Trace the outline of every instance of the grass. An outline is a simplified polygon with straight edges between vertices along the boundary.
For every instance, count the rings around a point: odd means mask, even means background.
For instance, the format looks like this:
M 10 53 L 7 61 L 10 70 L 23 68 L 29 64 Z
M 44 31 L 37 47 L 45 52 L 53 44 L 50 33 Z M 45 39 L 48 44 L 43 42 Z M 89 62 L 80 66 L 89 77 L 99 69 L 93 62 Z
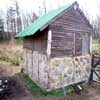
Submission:
M 22 54 L 19 50 L 11 49 L 12 48 L 9 49 L 5 47 L 1 48 L 0 49 L 0 62 L 4 62 L 2 63 L 6 62 L 4 63 L 10 63 L 12 65 L 19 66 L 21 64 L 22 60 Z
M 98 40 L 93 40 L 92 47 L 93 54 L 98 55 L 100 55 L 100 43 L 98 43 Z
M 28 76 L 29 75 L 27 75 L 23 73 L 20 74 L 22 80 L 23 80 L 26 86 L 30 92 L 35 92 L 36 93 L 40 96 L 45 97 L 50 97 L 48 98 L 53 97 L 63 96 L 64 94 L 63 89 L 62 88 L 58 89 L 48 92 L 42 89 L 33 82 Z M 66 87 L 65 88 L 65 89 L 67 93 L 71 93 L 73 90 L 74 89 L 70 86 Z
M 0 65 L 11 65 L 10 62 L 8 62 L 0 60 Z

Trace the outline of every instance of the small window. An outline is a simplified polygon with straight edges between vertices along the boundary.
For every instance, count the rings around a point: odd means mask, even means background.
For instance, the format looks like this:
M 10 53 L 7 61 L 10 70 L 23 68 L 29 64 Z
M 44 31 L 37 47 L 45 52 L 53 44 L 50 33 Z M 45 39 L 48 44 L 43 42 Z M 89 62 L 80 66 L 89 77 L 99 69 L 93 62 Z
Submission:
M 84 34 L 80 33 L 75 33 L 74 40 L 75 45 L 74 50 L 75 56 L 85 55 L 90 53 L 90 35 L 87 33 Z
M 80 33 L 75 33 L 75 56 L 79 56 L 82 55 L 82 38 Z
M 89 53 L 89 43 L 90 45 L 89 39 L 89 35 L 87 34 L 83 34 L 82 37 L 82 55 L 85 55 Z

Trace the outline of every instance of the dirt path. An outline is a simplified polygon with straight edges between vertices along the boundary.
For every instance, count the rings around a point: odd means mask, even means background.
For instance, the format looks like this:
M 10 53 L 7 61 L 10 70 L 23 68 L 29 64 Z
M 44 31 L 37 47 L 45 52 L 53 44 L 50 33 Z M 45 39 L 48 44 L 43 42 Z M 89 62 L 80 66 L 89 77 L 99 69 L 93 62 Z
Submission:
M 38 100 L 35 94 L 33 98 L 33 96 L 26 88 L 23 83 L 20 79 L 19 76 L 13 76 L 15 77 L 10 77 L 11 79 L 10 80 L 14 81 L 15 84 L 11 87 L 11 94 L 7 96 L 6 100 Z
M 93 85 L 88 87 L 88 88 L 83 90 L 80 94 L 73 93 L 69 95 L 68 94 L 66 98 L 63 96 L 61 97 L 43 98 L 39 96 L 37 96 L 39 95 L 33 92 L 32 94 L 28 91 L 24 85 L 24 84 L 20 78 L 18 77 L 20 76 L 14 76 L 16 77 L 11 77 L 13 81 L 14 80 L 15 81 L 15 85 L 13 87 L 12 85 L 12 90 L 11 95 L 10 95 L 5 99 L 8 100 L 100 100 L 100 86 L 95 84 L 93 84 Z

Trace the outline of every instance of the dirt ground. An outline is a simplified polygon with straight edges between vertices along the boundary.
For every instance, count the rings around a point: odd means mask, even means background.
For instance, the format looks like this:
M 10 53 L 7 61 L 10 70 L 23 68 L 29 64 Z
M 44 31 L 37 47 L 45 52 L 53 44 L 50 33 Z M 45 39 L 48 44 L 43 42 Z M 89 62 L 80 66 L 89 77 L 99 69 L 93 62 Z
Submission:
M 99 84 L 95 84 L 93 83 L 90 87 L 90 85 L 78 94 L 74 93 L 68 94 L 67 97 L 62 96 L 60 97 L 53 97 L 47 98 L 41 97 L 37 94 L 33 92 L 31 93 L 29 92 L 25 86 L 25 85 L 21 79 L 20 78 L 18 74 L 19 73 L 20 73 L 22 66 L 23 65 L 18 66 L 14 66 L 4 63 L 0 62 L 0 77 L 8 77 L 12 80 L 14 81 L 14 85 L 12 85 L 11 89 L 11 93 L 6 97 L 7 98 L 2 100 L 100 100 L 100 86 Z M 21 50 L 22 52 L 22 46 L 20 46 L 12 45 L 12 49 L 10 45 L 7 45 L 7 43 L 3 43 L 5 44 L 0 44 L 0 48 L 5 48 L 5 46 L 8 50 L 9 48 L 15 51 L 16 50 Z
M 35 95 L 33 97 L 32 95 L 25 87 L 23 83 L 20 79 L 18 75 L 12 77 L 8 77 L 13 81 L 14 81 L 15 84 L 11 87 L 11 93 L 4 99 L 7 100 L 38 100 Z
M 39 94 L 33 93 L 35 92 L 31 93 L 26 89 L 26 88 L 24 84 L 18 75 L 17 76 L 11 77 L 10 78 L 15 81 L 15 85 L 13 86 L 12 86 L 11 90 L 11 94 L 9 94 L 5 100 L 100 100 L 100 86 L 96 84 L 93 83 L 92 85 L 87 87 L 87 89 L 85 89 L 78 94 L 74 93 L 73 93 L 69 95 L 67 95 L 67 97 L 62 96 L 60 97 L 56 97 L 44 98 L 37 95 Z
M 82 93 L 76 94 L 77 93 L 68 94 L 66 98 L 64 96 L 58 97 L 53 97 L 47 98 L 41 97 L 37 94 L 33 92 L 34 93 L 30 93 L 25 86 L 24 82 L 21 80 L 19 75 L 17 74 L 19 73 L 21 68 L 17 66 L 15 67 L 16 66 L 11 67 L 13 66 L 6 66 L 0 65 L 0 70 L 3 66 L 3 69 L 6 69 L 1 73 L 0 73 L 1 75 L 0 76 L 3 77 L 9 77 L 13 82 L 14 80 L 14 84 L 11 88 L 11 94 L 7 96 L 7 98 L 3 100 L 100 100 L 100 85 L 96 83 L 97 84 L 92 83 L 92 85 L 87 87 L 88 88 L 84 87 L 86 88 L 82 91 L 80 92 Z M 9 71 L 5 71 L 7 70 L 9 69 Z M 10 74 L 13 73 L 12 75 Z M 17 73 L 16 71 L 17 69 Z

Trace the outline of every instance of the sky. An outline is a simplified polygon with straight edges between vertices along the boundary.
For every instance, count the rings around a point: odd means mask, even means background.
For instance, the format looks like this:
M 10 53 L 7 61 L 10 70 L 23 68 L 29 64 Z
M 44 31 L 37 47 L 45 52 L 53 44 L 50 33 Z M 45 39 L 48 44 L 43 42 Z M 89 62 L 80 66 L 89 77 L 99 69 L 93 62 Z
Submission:
M 79 4 L 81 9 L 84 10 L 85 14 L 89 13 L 90 19 L 92 18 L 95 19 L 97 15 L 97 14 L 99 11 L 98 5 L 100 4 L 100 0 L 76 0 L 77 1 Z M 39 14 L 39 8 L 43 9 L 43 2 L 44 0 L 18 0 L 20 8 L 20 10 L 26 13 L 28 12 L 32 12 L 34 11 L 38 16 Z M 51 11 L 49 10 L 58 8 L 58 4 L 60 6 L 68 5 L 66 4 L 71 3 L 75 1 L 75 0 L 50 0 L 45 0 L 45 6 L 46 4 L 47 11 Z M 2 8 L 5 13 L 6 11 L 6 9 L 13 3 L 10 1 L 15 1 L 13 0 L 0 0 L 0 8 Z

